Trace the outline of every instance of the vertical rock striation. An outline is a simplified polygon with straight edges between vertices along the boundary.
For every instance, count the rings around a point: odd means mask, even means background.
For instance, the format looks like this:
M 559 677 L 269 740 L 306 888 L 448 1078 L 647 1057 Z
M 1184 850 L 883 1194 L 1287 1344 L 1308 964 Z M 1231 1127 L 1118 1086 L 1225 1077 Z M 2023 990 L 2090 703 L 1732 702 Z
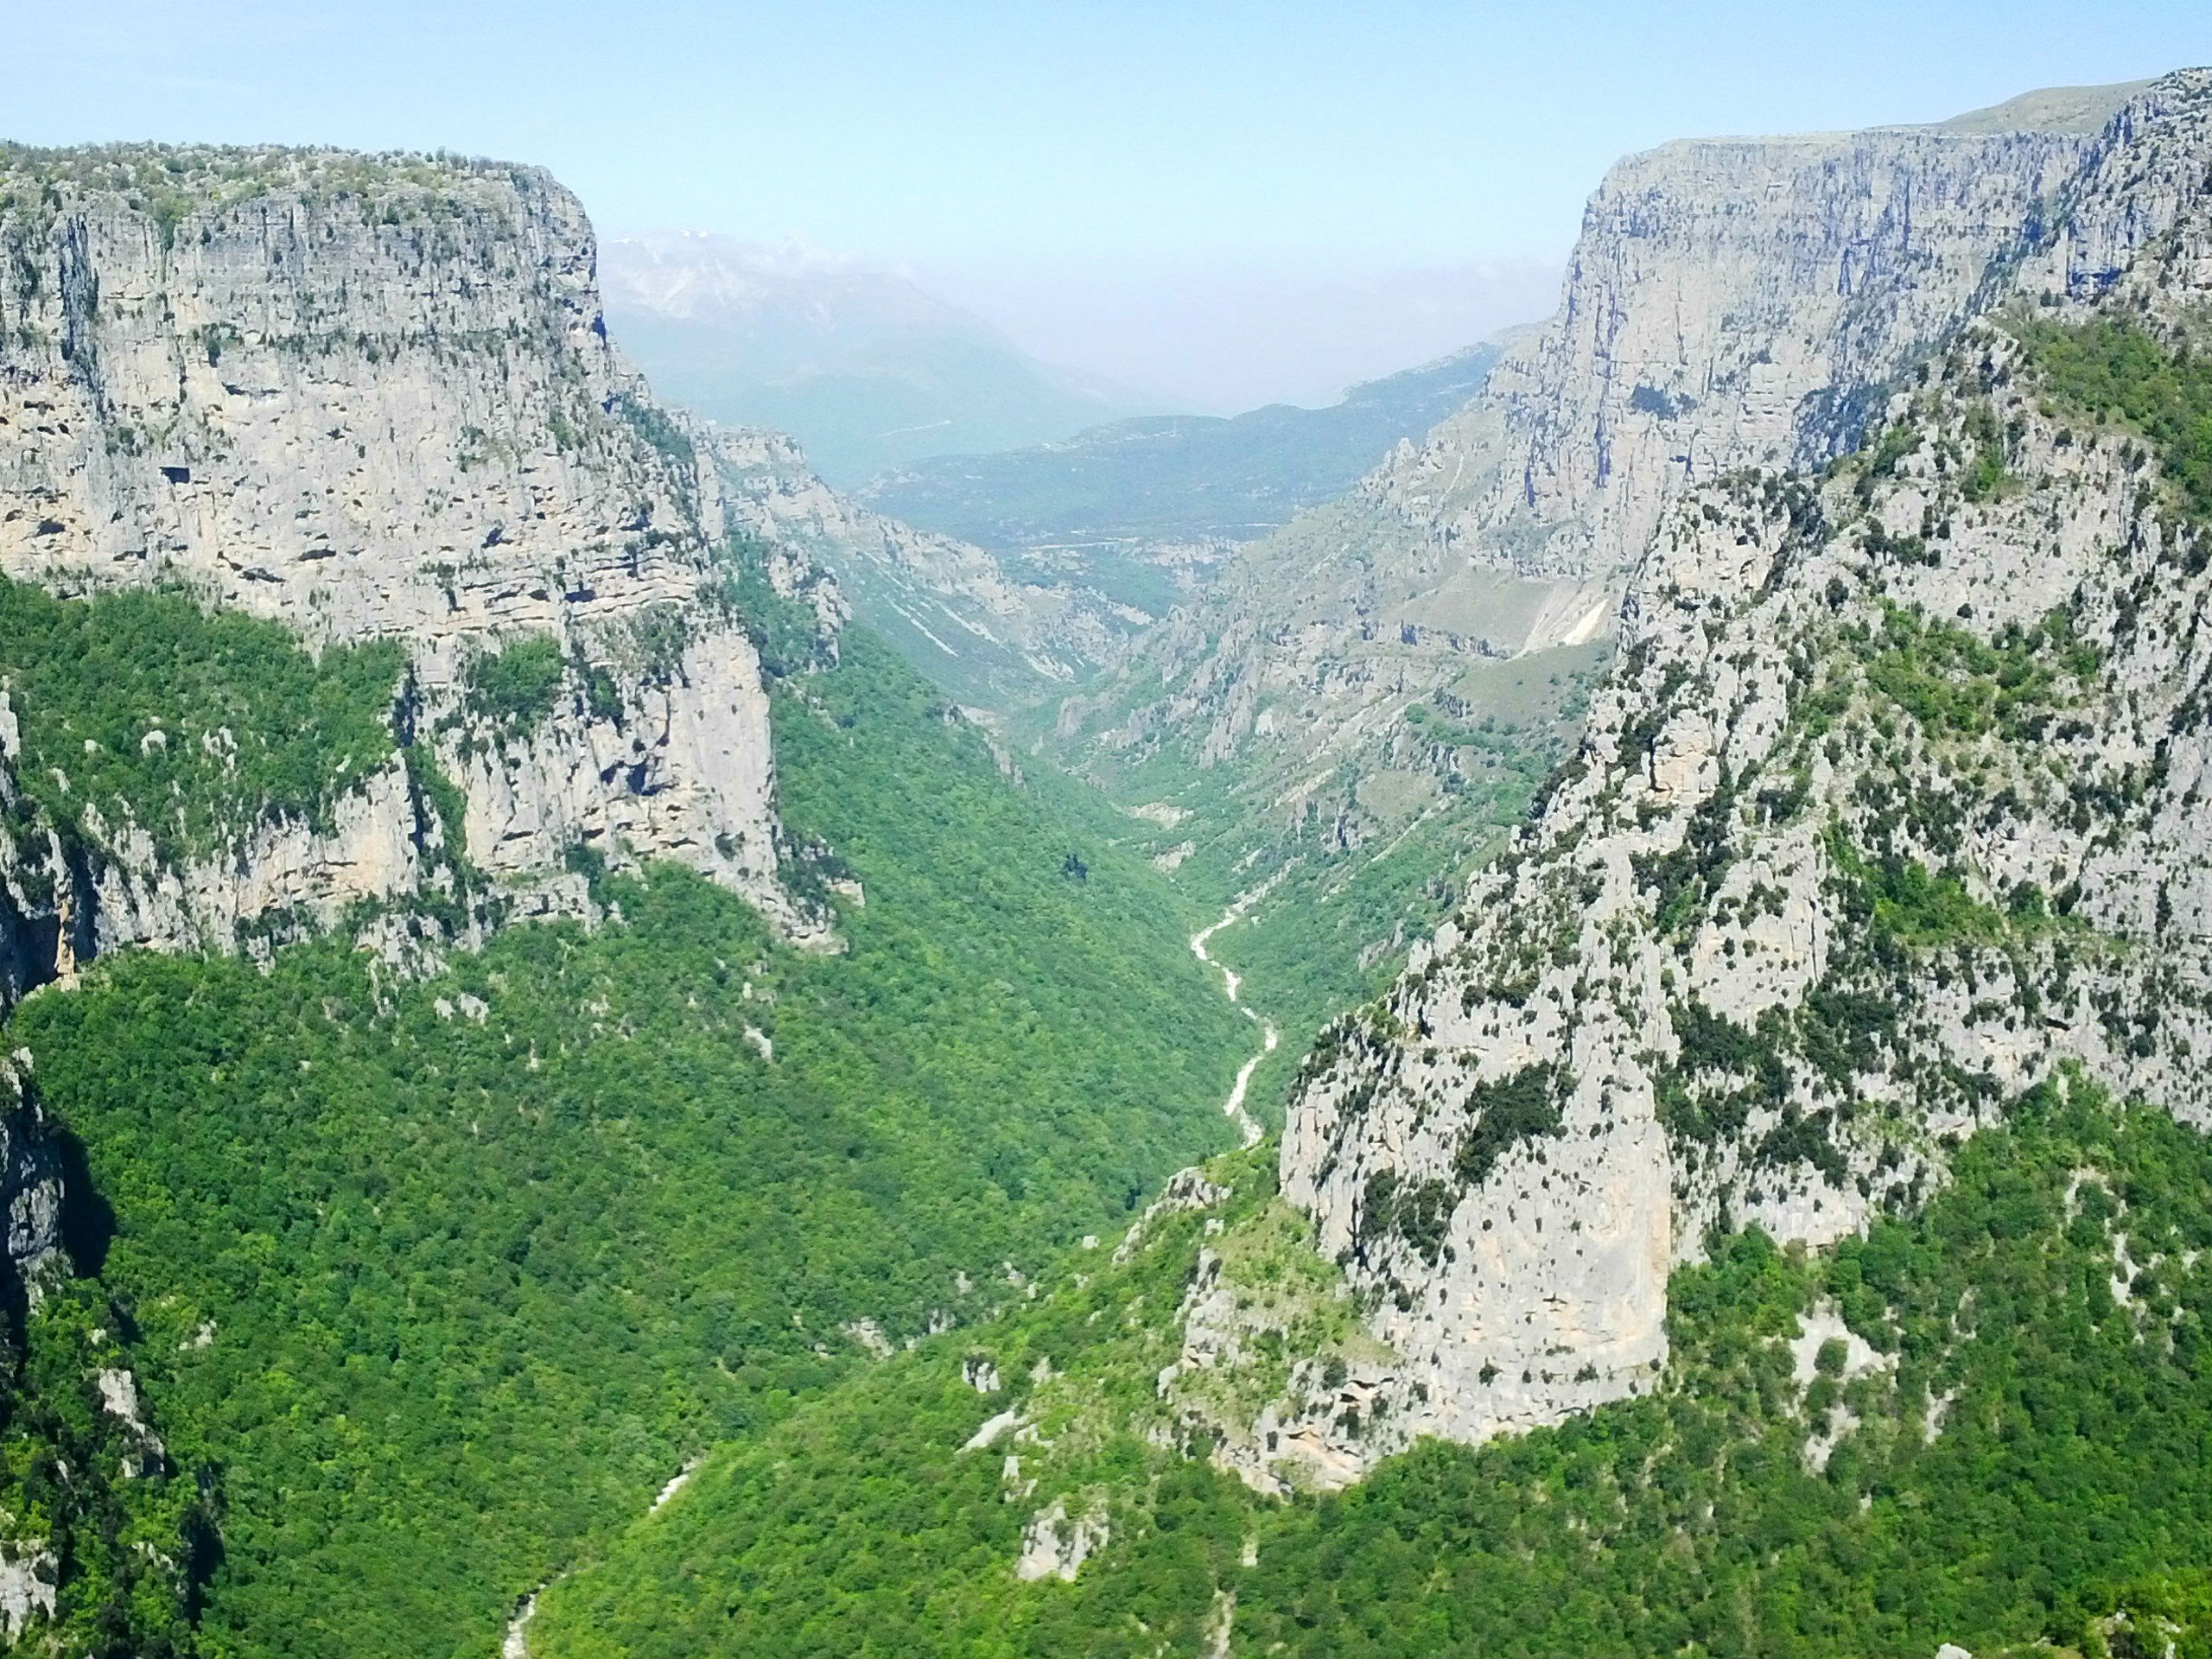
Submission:
M 0 1057 L 0 1217 L 5 1217 L 4 1263 L 0 1263 L 0 1294 L 13 1308 L 37 1286 L 41 1277 L 66 1262 L 62 1226 L 63 1180 L 58 1152 L 48 1135 L 29 1077 L 30 1057 L 20 1052 L 11 1057 Z
M 461 160 L 311 150 L 137 148 L 0 154 L 0 574 L 67 594 L 155 585 L 286 625 L 313 647 L 385 638 L 404 646 L 391 754 L 364 766 L 327 823 L 266 822 L 207 856 L 166 861 L 152 852 L 160 826 L 97 817 L 84 845 L 19 836 L 0 855 L 0 971 L 14 991 L 119 944 L 235 945 L 241 930 L 279 912 L 327 923 L 352 901 L 414 893 L 461 856 L 536 907 L 575 903 L 556 874 L 569 849 L 680 859 L 747 895 L 794 935 L 822 931 L 782 891 L 766 696 L 755 645 L 728 603 L 730 512 L 693 423 L 657 404 L 607 340 L 590 227 L 578 202 L 540 170 Z M 482 662 L 529 639 L 555 641 L 563 666 L 557 690 L 525 727 L 489 720 L 470 688 Z M 448 823 L 423 790 L 424 760 L 459 786 L 465 808 Z
M 2183 340 L 2212 317 L 2212 73 L 2185 72 L 2140 91 L 2064 164 L 2063 145 L 1980 146 L 1972 225 L 1999 223 L 1980 193 L 2011 155 L 2048 202 L 2011 235 L 1916 270 L 1875 333 L 1838 291 L 1821 352 L 1778 334 L 1768 358 L 1801 365 L 1793 391 L 1752 421 L 1748 381 L 1702 432 L 1734 468 L 1711 480 L 1654 482 L 1649 433 L 1614 452 L 1643 482 L 1606 477 L 1567 421 L 1530 438 L 1526 453 L 1564 457 L 1533 486 L 1550 560 L 1654 523 L 1622 613 L 1620 651 L 1576 760 L 1556 779 L 1535 820 L 1380 1004 L 1338 1024 L 1306 1064 L 1282 1149 L 1282 1185 L 1351 1274 L 1393 1357 L 1328 1386 L 1306 1374 L 1269 1422 L 1313 1478 L 1337 1479 L 1423 1432 L 1474 1440 L 1652 1387 L 1666 1361 L 1666 1277 L 1715 1224 L 1756 1223 L 1780 1239 L 1826 1243 L 1942 1180 L 1949 1147 L 2062 1064 L 2212 1128 L 2200 1058 L 2212 1044 L 2212 847 L 2204 839 L 2207 532 L 2136 435 L 2051 401 L 2022 341 L 2049 321 L 2112 317 Z M 1833 467 L 1789 473 L 1846 435 L 1833 368 L 1850 363 L 1906 382 L 1875 417 L 1882 442 Z M 1823 224 L 1843 212 L 1825 192 L 1855 178 L 1862 226 L 1887 192 L 1903 238 L 1903 186 L 1855 141 L 1820 141 L 1813 202 Z M 1661 236 L 1649 161 L 1618 172 L 1592 220 Z M 1822 239 L 1824 269 L 1842 270 L 1857 237 Z M 1953 140 L 1916 133 L 1876 144 L 1916 153 Z M 1717 380 L 1662 386 L 1709 408 Z M 1943 342 L 1904 375 L 1909 335 Z M 1584 414 L 1616 409 L 1618 389 L 1599 386 Z M 1685 339 L 1710 325 L 1668 302 Z M 1696 410 L 1659 419 L 1691 433 Z

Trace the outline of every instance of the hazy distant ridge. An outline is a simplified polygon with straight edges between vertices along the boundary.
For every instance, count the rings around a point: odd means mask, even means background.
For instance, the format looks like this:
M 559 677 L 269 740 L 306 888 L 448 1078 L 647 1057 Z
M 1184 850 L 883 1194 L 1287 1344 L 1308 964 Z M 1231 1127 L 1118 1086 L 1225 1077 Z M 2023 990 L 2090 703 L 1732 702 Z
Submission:
M 1402 441 L 1421 436 L 1478 393 L 1499 351 L 1486 342 L 1422 366 L 1355 386 L 1336 404 L 1317 410 L 1276 404 L 1230 418 L 1192 416 L 1143 416 L 1097 426 L 1065 441 L 998 454 L 949 455 L 918 462 L 877 480 L 862 493 L 877 507 L 907 522 L 1000 551 L 1077 544 L 1249 540 L 1286 523 L 1300 510 L 1340 496 Z
M 924 455 L 1014 447 L 1062 437 L 1138 407 L 1137 400 L 1033 359 L 983 320 L 938 299 L 906 278 L 794 242 L 772 247 L 715 235 L 675 232 L 602 245 L 601 268 L 608 321 L 620 344 L 667 396 L 724 423 L 773 428 L 798 437 L 826 479 L 845 486 Z

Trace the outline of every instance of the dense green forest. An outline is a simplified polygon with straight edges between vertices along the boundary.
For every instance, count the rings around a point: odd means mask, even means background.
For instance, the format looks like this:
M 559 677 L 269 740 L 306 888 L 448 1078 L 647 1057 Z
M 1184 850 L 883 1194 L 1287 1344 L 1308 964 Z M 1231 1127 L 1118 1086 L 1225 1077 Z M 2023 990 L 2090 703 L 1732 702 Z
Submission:
M 603 923 L 518 926 L 411 982 L 340 934 L 276 952 L 273 963 L 124 954 L 16 1009 L 0 1048 L 30 1052 L 46 1115 L 69 1139 L 79 1204 L 71 1236 L 83 1279 L 31 1318 L 9 1394 L 5 1506 L 50 1520 L 62 1554 L 62 1616 L 95 1651 L 151 1652 L 183 1633 L 174 1588 L 182 1580 L 203 1650 L 244 1656 L 489 1654 L 518 1598 L 645 1505 L 690 1455 L 770 1423 L 855 1363 L 866 1345 L 982 1316 L 1082 1234 L 1116 1230 L 1166 1174 L 1231 1139 L 1218 1107 L 1252 1035 L 1184 944 L 1192 921 L 1155 871 L 1110 845 L 1052 782 L 1010 783 L 981 737 L 867 634 L 853 630 L 834 668 L 792 658 L 773 693 L 784 816 L 817 887 L 857 879 L 866 899 L 837 899 L 840 953 L 786 949 L 739 899 L 675 868 L 594 880 Z M 121 798 L 179 802 L 187 827 L 219 823 L 144 731 L 230 729 L 242 753 L 275 756 L 251 789 L 310 811 L 346 756 L 391 731 L 346 719 L 390 702 L 397 663 L 327 652 L 334 688 L 280 631 L 158 595 L 38 604 L 12 592 L 41 626 L 0 633 L 0 669 L 27 734 L 98 732 L 100 752 L 149 768 L 100 781 Z M 92 1371 L 130 1368 L 162 1451 L 137 1480 L 71 1484 L 55 1467 L 119 1455 Z M 66 654 L 136 659 L 130 676 L 69 672 Z
M 1827 1255 L 1779 1249 L 1755 1230 L 1710 1240 L 1708 1265 L 1678 1270 L 1670 1288 L 1671 1364 L 1656 1390 L 1560 1427 L 1475 1449 L 1428 1442 L 1341 1495 L 1272 1501 L 1202 1463 L 1160 1452 L 1149 1368 L 1208 1231 L 1198 1213 L 1161 1218 L 1128 1265 L 1061 1275 L 1048 1298 L 984 1329 L 937 1338 L 710 1462 L 680 1497 L 632 1528 L 607 1560 L 553 1587 L 532 1630 L 533 1651 L 559 1656 L 1186 1655 L 1205 1649 L 1233 1606 L 1231 1653 L 1331 1656 L 1922 1654 L 1948 1640 L 1985 1655 L 2050 1642 L 2087 1651 L 2164 1652 L 2150 1621 L 2161 1609 L 2185 1630 L 2184 1655 L 2208 1652 L 2212 1319 L 2212 1146 L 2155 1108 L 2121 1109 L 2077 1081 L 2036 1090 L 1958 1153 L 1954 1183 L 1919 1212 L 1886 1217 Z M 1111 1516 L 1112 1539 L 1073 1581 L 1018 1582 L 1012 1569 L 1027 1517 L 1057 1495 Z M 1214 1167 L 1236 1191 L 1219 1212 L 1232 1239 L 1274 1206 L 1268 1160 L 1242 1154 Z M 976 1453 L 958 1449 L 988 1416 L 1011 1408 L 1034 1417 L 1039 1434 Z M 1787 1345 L 1816 1309 L 1839 1315 L 1864 1346 L 1831 1338 L 1802 1369 Z M 962 1380 L 970 1356 L 989 1356 L 1007 1389 L 985 1397 Z M 2133 1646 L 2105 1623 L 2125 1608 L 2144 1632 Z

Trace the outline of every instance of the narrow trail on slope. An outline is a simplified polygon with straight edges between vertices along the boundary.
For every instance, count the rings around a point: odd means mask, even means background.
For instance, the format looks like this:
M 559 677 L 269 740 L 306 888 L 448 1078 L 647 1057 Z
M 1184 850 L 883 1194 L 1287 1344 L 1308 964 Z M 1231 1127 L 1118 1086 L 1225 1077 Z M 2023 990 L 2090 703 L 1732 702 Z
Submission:
M 510 1621 L 501 1649 L 501 1659 L 529 1659 L 528 1628 L 536 1613 L 540 1594 L 569 1573 L 564 1572 L 529 1594 Z M 665 1484 L 645 1511 L 649 1515 L 658 1511 L 688 1484 L 702 1460 L 703 1454 L 696 1454 L 686 1460 L 677 1474 Z
M 1267 1055 L 1279 1046 L 1278 1028 L 1238 1001 L 1242 977 L 1224 964 L 1214 960 L 1208 952 L 1207 941 L 1217 932 L 1237 921 L 1280 880 L 1281 873 L 1236 898 L 1217 922 L 1192 935 L 1189 942 L 1194 956 L 1222 974 L 1227 1000 L 1239 1006 L 1247 1017 L 1262 1025 L 1262 1046 L 1239 1071 L 1224 1107 L 1224 1115 L 1236 1125 L 1244 1147 L 1253 1147 L 1263 1138 L 1264 1131 L 1244 1107 L 1251 1076 Z

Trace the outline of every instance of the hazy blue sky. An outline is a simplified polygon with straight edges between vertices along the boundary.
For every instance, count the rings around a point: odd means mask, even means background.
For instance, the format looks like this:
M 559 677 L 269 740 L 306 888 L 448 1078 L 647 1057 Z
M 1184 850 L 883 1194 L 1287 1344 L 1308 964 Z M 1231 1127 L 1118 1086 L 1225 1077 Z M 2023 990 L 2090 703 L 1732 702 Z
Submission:
M 1563 257 L 1586 194 L 1614 156 L 1679 135 L 1835 127 L 1939 118 L 2037 86 L 2126 79 L 2212 58 L 2212 4 L 2131 0 L 1716 4 L 1180 3 L 593 3 L 505 4 L 169 0 L 0 1 L 0 29 L 14 68 L 0 134 L 37 143 L 147 137 L 450 149 L 543 162 L 581 193 L 604 232 L 690 226 L 771 240 L 799 232 L 826 246 L 915 268 L 1001 312 L 1026 340 L 1076 361 L 1114 331 L 1085 318 L 1185 296 L 1221 315 L 1235 296 L 1303 284 L 1385 292 L 1402 273 Z

